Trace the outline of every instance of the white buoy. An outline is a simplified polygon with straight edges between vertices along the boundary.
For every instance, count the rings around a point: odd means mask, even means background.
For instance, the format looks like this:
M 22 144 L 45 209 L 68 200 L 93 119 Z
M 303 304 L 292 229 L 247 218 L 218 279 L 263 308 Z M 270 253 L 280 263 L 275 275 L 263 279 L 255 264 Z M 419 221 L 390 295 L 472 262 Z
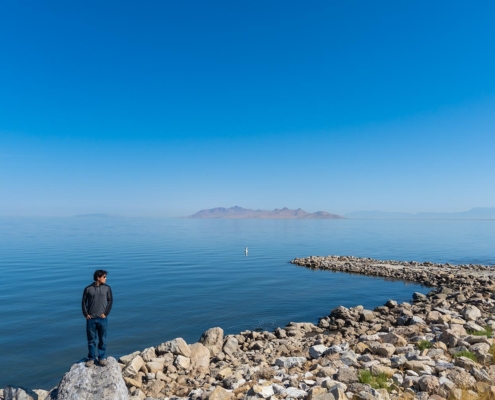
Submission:
M 245 247 L 245 254 L 247 257 L 248 253 L 248 247 Z

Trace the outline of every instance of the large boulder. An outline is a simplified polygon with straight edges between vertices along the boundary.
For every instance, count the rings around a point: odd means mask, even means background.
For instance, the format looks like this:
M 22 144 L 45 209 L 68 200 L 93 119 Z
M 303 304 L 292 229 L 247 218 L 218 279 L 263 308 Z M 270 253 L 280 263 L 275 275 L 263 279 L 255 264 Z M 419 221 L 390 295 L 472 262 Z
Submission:
M 55 399 L 59 400 L 92 400 L 96 399 L 103 400 L 129 400 L 128 392 L 122 376 L 121 370 L 117 362 L 113 357 L 109 357 L 107 366 L 103 367 L 98 366 L 86 367 L 84 362 L 74 363 L 69 371 L 65 374 L 58 386 Z
M 209 371 L 210 353 L 209 349 L 204 346 L 200 343 L 195 343 L 190 345 L 191 357 L 190 355 L 191 365 L 191 369 L 200 373 L 208 373 Z
M 212 357 L 216 356 L 221 352 L 223 344 L 223 337 L 224 333 L 222 328 L 218 327 L 214 327 L 209 329 L 203 333 L 199 341 L 202 344 L 209 349 Z

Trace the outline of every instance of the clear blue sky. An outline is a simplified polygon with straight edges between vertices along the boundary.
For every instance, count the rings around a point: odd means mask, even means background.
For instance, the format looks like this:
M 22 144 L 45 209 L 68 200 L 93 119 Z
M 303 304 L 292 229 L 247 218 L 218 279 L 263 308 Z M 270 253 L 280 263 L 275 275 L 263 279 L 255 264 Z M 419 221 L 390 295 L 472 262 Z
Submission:
M 405 211 L 461 211 L 476 206 L 495 207 L 495 3 L 491 1 L 344 1 L 300 2 L 288 1 L 84 1 L 5 1 L 0 2 L 0 215 L 70 215 L 84 213 L 110 213 L 133 216 L 178 216 L 217 206 L 271 209 L 283 206 L 340 213 L 359 210 Z

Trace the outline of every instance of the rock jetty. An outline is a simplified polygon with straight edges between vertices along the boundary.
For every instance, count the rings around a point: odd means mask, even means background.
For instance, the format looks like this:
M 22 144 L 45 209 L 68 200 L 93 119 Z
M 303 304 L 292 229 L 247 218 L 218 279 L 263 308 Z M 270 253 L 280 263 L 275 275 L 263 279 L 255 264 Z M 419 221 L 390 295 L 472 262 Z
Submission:
M 245 331 L 234 335 L 224 335 L 222 328 L 214 327 L 202 334 L 197 343 L 188 344 L 180 337 L 125 356 L 105 367 L 93 366 L 94 372 L 85 370 L 84 364 L 71 369 L 73 383 L 78 381 L 76 374 L 91 379 L 100 379 L 105 370 L 111 367 L 118 372 L 125 385 L 130 400 L 180 399 L 203 400 L 275 400 L 290 399 L 313 400 L 394 400 L 398 399 L 437 400 L 482 400 L 495 399 L 495 344 L 491 334 L 495 328 L 495 271 L 489 267 L 477 265 L 457 266 L 446 264 L 388 261 L 380 261 L 367 258 L 329 256 L 295 259 L 291 263 L 310 268 L 378 276 L 421 283 L 433 288 L 428 294 L 414 293 L 410 302 L 399 303 L 392 299 L 370 311 L 359 305 L 349 308 L 338 306 L 316 324 L 292 322 L 272 332 Z M 68 382 L 67 373 L 60 385 L 49 393 L 9 387 L 0 392 L 0 399 L 56 399 L 64 381 Z M 100 392 L 98 399 L 121 399 L 126 395 Z

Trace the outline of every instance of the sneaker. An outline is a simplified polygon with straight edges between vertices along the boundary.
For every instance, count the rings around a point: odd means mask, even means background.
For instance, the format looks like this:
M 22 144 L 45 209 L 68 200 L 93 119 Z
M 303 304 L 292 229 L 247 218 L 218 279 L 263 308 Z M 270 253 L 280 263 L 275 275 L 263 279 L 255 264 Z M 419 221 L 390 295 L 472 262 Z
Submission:
M 93 359 L 88 360 L 85 364 L 85 366 L 89 368 L 90 367 L 94 365 L 95 363 Z
M 108 361 L 105 359 L 103 359 L 99 361 L 99 365 L 102 366 L 106 366 L 108 365 Z

